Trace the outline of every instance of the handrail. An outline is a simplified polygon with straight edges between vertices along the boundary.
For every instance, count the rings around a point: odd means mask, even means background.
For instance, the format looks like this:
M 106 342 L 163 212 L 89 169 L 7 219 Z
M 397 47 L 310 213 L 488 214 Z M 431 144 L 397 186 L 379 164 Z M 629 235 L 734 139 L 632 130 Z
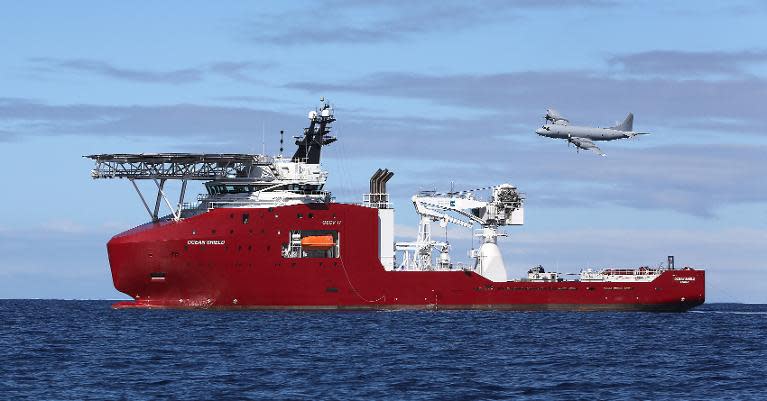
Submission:
M 389 193 L 368 193 L 363 195 L 363 205 L 375 208 L 383 209 L 387 209 L 391 208 L 392 204 L 389 200 Z
M 595 272 L 604 275 L 650 275 L 659 274 L 666 269 L 636 268 L 638 269 L 616 269 L 608 268 Z

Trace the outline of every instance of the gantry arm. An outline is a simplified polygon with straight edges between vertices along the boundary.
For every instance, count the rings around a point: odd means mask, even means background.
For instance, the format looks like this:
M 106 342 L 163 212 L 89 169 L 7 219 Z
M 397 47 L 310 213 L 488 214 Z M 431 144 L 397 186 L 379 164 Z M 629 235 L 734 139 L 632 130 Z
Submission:
M 481 224 L 485 224 L 485 221 L 466 211 L 475 208 L 487 207 L 487 202 L 477 201 L 477 200 L 454 196 L 415 196 L 413 200 L 417 213 L 422 216 L 430 217 L 435 220 L 442 220 L 468 228 L 472 227 L 474 223 Z M 466 218 L 467 221 L 451 216 L 446 212 L 453 212 Z

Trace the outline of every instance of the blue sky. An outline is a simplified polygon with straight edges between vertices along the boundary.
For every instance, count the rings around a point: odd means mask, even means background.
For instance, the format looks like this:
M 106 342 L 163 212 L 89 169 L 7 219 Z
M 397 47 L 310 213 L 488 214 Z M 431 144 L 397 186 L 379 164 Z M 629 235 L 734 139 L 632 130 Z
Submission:
M 94 2 L 10 2 L 0 12 L 0 147 L 3 153 L 4 207 L 0 212 L 0 298 L 115 298 L 104 245 L 113 234 L 146 221 L 144 210 L 128 182 L 90 180 L 91 164 L 80 155 L 112 152 L 201 151 L 260 152 L 264 141 L 268 153 L 276 153 L 279 129 L 294 134 L 304 125 L 306 112 L 324 95 L 336 105 L 338 143 L 327 149 L 325 164 L 332 174 L 329 185 L 339 200 L 359 201 L 371 172 L 382 166 L 397 172 L 389 185 L 397 208 L 397 226 L 402 237 L 413 233 L 416 219 L 408 196 L 420 189 L 472 188 L 511 181 L 527 194 L 526 225 L 512 230 L 502 243 L 513 278 L 537 263 L 574 273 L 583 267 L 655 265 L 674 253 L 678 264 L 706 268 L 709 301 L 767 302 L 767 213 L 765 105 L 767 101 L 766 5 L 757 1 L 708 2 L 534 1 L 377 2 L 334 0 L 299 2 L 134 2 L 129 4 Z M 636 129 L 654 134 L 637 140 L 605 143 L 606 159 L 572 151 L 564 143 L 535 136 L 546 107 L 555 107 L 574 122 L 606 126 L 634 111 Z M 469 244 L 464 232 L 452 228 L 457 260 Z

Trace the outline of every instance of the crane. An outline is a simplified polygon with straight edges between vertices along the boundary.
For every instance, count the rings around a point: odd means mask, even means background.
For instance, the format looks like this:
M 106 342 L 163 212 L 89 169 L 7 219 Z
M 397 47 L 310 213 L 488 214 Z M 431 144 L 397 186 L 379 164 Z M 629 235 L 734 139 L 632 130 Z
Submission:
M 416 240 L 412 242 L 397 242 L 394 249 L 403 253 L 402 262 L 400 268 L 406 270 L 431 270 L 451 268 L 449 251 L 450 247 L 447 242 L 433 240 L 431 236 L 431 222 L 438 222 L 442 228 L 452 224 L 471 229 L 476 223 L 482 227 L 473 234 L 481 239 L 482 244 L 479 249 L 471 251 L 470 256 L 475 259 L 474 268 L 478 273 L 494 281 L 506 281 L 506 271 L 500 251 L 497 245 L 497 237 L 507 235 L 498 229 L 502 226 L 524 224 L 523 195 L 518 192 L 516 187 L 506 183 L 500 185 L 467 191 L 440 193 L 433 191 L 422 192 L 413 196 L 411 200 L 419 217 L 418 232 Z M 475 192 L 491 189 L 491 195 L 488 200 L 477 199 Z M 436 263 L 433 262 L 432 253 L 437 248 L 440 253 Z

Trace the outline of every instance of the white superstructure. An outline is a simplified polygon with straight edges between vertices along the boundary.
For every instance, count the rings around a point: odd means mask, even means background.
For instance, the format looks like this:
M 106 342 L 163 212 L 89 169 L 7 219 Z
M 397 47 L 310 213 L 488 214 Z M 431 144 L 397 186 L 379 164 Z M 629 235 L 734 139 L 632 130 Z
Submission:
M 320 156 L 322 147 L 334 142 L 336 138 L 330 135 L 331 125 L 335 120 L 333 109 L 323 98 L 321 107 L 308 113 L 309 125 L 300 136 L 295 137 L 298 148 L 292 157 L 283 157 L 281 147 L 279 156 L 273 157 L 257 154 L 202 154 L 180 153 L 132 154 L 104 154 L 84 156 L 97 162 L 91 173 L 93 178 L 126 178 L 132 183 L 152 221 L 168 218 L 178 220 L 219 207 L 273 207 L 299 204 L 326 203 L 331 201 L 331 194 L 323 190 L 329 174 L 320 166 Z M 208 193 L 198 196 L 196 203 L 190 204 L 184 203 L 187 184 L 190 180 L 204 181 Z M 153 209 L 135 181 L 144 180 L 153 182 L 157 192 Z M 166 195 L 165 184 L 167 180 L 178 180 L 182 183 L 178 203 L 174 202 Z M 161 218 L 160 211 L 163 200 L 171 214 Z

